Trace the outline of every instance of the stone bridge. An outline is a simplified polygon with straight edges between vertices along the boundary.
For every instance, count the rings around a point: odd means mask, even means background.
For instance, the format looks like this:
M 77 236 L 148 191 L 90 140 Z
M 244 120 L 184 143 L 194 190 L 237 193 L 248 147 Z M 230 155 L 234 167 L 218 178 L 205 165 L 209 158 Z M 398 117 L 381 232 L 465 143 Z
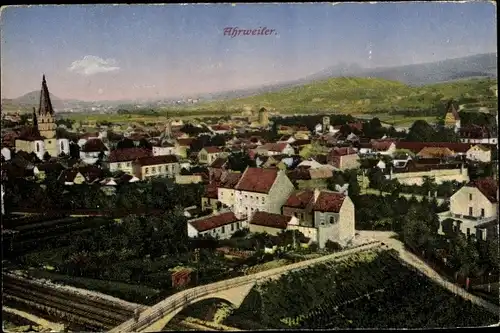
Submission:
M 303 269 L 318 264 L 331 261 L 341 260 L 355 253 L 382 247 L 381 241 L 372 241 L 372 242 L 329 255 L 288 265 L 254 274 L 221 281 L 210 284 L 189 289 L 182 291 L 171 296 L 140 313 L 137 322 L 133 318 L 109 331 L 114 333 L 123 332 L 154 332 L 161 331 L 166 324 L 177 314 L 190 305 L 205 299 L 216 298 L 230 302 L 236 308 L 240 306 L 252 288 L 258 283 L 271 279 L 276 279 L 287 272 Z

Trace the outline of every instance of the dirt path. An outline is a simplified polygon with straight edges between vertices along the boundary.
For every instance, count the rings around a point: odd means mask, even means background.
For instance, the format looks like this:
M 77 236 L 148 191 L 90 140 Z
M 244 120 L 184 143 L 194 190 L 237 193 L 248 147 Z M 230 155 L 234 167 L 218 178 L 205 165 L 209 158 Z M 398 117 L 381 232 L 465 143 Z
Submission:
M 19 316 L 39 325 L 54 332 L 62 332 L 64 329 L 64 324 L 54 323 L 46 320 L 37 316 L 12 308 L 6 306 L 2 306 L 2 311 L 4 311 L 11 314 Z

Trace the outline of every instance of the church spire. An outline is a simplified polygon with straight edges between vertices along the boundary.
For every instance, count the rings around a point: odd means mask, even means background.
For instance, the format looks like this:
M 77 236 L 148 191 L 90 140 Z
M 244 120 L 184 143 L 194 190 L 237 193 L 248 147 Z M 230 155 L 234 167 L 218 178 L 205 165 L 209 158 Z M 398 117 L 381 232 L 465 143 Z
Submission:
M 40 96 L 40 100 L 38 112 L 39 115 L 45 115 L 49 114 L 53 116 L 54 112 L 50 98 L 50 96 L 47 85 L 45 77 L 45 75 L 43 75 L 42 82 L 42 86 Z
M 35 107 L 33 107 L 33 126 L 36 128 L 38 128 L 38 123 L 36 113 Z

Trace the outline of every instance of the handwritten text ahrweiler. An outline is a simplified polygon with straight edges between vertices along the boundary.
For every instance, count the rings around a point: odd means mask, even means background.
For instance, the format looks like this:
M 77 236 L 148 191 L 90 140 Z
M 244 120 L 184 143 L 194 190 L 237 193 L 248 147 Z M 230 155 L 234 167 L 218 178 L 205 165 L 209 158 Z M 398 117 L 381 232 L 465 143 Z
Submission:
M 273 29 L 269 29 L 266 27 L 259 27 L 259 29 L 240 29 L 237 27 L 227 27 L 225 28 L 224 29 L 224 36 L 228 36 L 232 38 L 236 37 L 237 36 L 264 36 L 275 35 L 278 33 Z

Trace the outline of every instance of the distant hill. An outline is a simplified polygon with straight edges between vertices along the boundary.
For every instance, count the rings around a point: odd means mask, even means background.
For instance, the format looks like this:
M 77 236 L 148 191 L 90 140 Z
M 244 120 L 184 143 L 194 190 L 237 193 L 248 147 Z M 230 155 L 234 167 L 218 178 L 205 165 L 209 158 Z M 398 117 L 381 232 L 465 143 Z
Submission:
M 377 78 L 400 82 L 412 86 L 416 86 L 450 81 L 458 79 L 481 77 L 486 77 L 497 78 L 497 53 L 487 53 L 435 62 L 420 64 L 391 67 L 384 67 L 372 69 L 366 69 L 357 64 L 341 63 L 306 77 L 286 82 L 258 87 L 206 94 L 202 96 L 204 100 L 218 100 L 231 99 L 278 91 L 283 89 L 302 85 L 316 81 L 332 78 L 345 77 L 358 77 Z
M 364 69 L 356 65 L 344 66 L 336 66 L 326 69 L 308 77 L 305 79 L 317 80 L 341 76 L 364 77 L 382 78 L 383 79 L 399 81 L 406 84 L 416 86 L 472 77 L 497 77 L 497 53 L 487 53 L 435 62 L 402 66 L 394 67 L 387 67 L 371 69 Z
M 385 112 L 395 109 L 405 110 L 430 109 L 442 104 L 451 99 L 458 101 L 465 106 L 466 102 L 475 108 L 483 106 L 491 108 L 498 108 L 498 102 L 492 87 L 497 85 L 497 79 L 486 78 L 461 80 L 422 86 L 410 86 L 401 82 L 377 78 L 342 77 L 322 80 L 273 92 L 264 93 L 259 95 L 201 104 L 191 109 L 238 111 L 247 108 L 257 109 L 264 107 L 284 113 L 330 112 L 353 113 Z

